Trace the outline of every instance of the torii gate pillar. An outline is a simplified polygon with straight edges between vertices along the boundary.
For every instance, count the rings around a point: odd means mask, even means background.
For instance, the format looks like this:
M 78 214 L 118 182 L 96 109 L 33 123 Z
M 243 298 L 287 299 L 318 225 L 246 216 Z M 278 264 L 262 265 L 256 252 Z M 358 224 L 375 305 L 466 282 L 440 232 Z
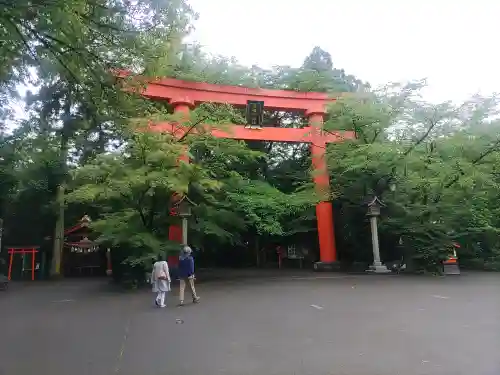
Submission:
M 326 154 L 326 140 L 323 136 L 323 113 L 313 112 L 306 112 L 312 132 L 311 152 L 312 160 L 313 178 L 317 191 L 325 196 L 322 201 L 316 205 L 316 211 L 320 257 L 320 264 L 316 264 L 314 268 L 331 268 L 337 260 L 337 256 L 335 240 L 335 235 L 332 203 L 328 201 L 330 190 L 329 176 L 327 167 Z

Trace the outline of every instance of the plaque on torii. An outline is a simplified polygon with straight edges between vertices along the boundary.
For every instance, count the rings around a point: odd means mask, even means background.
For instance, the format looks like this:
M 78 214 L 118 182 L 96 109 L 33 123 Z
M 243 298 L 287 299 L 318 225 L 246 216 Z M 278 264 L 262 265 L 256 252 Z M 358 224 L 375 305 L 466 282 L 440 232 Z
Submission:
M 264 101 L 256 101 L 248 100 L 246 110 L 246 117 L 247 123 L 246 128 L 253 129 L 261 129 L 263 124 Z

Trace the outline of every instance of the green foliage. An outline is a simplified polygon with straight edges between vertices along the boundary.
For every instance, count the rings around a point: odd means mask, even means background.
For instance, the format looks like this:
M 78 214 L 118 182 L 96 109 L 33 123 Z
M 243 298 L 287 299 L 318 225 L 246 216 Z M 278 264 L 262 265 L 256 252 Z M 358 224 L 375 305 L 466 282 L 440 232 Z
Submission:
M 43 2 L 3 2 L 0 6 L 0 32 L 2 39 L 0 46 L 1 65 L 0 72 L 0 131 L 4 131 L 4 122 L 10 115 L 4 104 L 13 99 L 15 86 L 21 83 L 35 85 L 35 93 L 28 92 L 26 99 L 28 120 L 22 122 L 13 135 L 11 142 L 23 153 L 2 170 L 2 175 L 15 168 L 15 182 L 5 179 L 2 190 L 14 191 L 16 199 L 10 201 L 7 236 L 8 241 L 19 241 L 22 220 L 16 221 L 16 217 L 24 218 L 33 208 L 23 203 L 36 196 L 39 200 L 36 206 L 44 228 L 35 243 L 50 235 L 54 240 L 54 255 L 60 251 L 65 221 L 63 196 L 65 187 L 69 182 L 69 171 L 107 151 L 120 147 L 126 138 L 129 118 L 160 117 L 169 111 L 121 89 L 114 76 L 116 68 L 151 74 L 164 74 L 180 45 L 181 40 L 191 28 L 190 22 L 197 16 L 183 0 L 174 1 L 152 0 L 145 1 L 99 0 L 56 1 Z M 55 234 L 48 228 L 55 226 Z M 70 213 L 70 220 L 76 219 Z
M 171 224 L 176 224 L 178 219 L 169 215 L 172 204 L 171 195 L 185 196 L 195 205 L 194 212 L 197 222 L 192 225 L 194 235 L 213 236 L 223 241 L 239 241 L 236 229 L 243 230 L 253 226 L 259 234 L 284 234 L 280 221 L 284 215 L 289 215 L 306 206 L 311 206 L 313 195 L 302 192 L 291 195 L 284 194 L 262 181 L 253 181 L 243 174 L 236 172 L 233 167 L 264 156 L 259 153 L 248 150 L 243 143 L 229 140 L 218 140 L 202 134 L 190 134 L 180 141 L 172 135 L 141 131 L 132 133 L 125 146 L 120 152 L 100 155 L 90 163 L 75 171 L 75 183 L 77 187 L 67 198 L 72 202 L 85 202 L 99 205 L 103 212 L 102 218 L 93 224 L 93 229 L 100 234 L 99 240 L 115 247 L 134 248 L 134 254 L 127 260 L 133 264 L 146 263 L 159 252 L 178 251 L 178 244 L 168 241 L 167 227 Z M 197 163 L 188 163 L 178 161 L 187 146 L 197 153 Z M 184 124 L 185 130 L 190 130 L 195 119 Z M 196 118 L 201 115 L 195 110 L 192 117 Z M 221 111 L 219 116 L 229 115 Z
M 1 218 L 7 202 L 17 183 L 17 177 L 15 171 L 15 164 L 17 160 L 14 145 L 12 140 L 0 134 L 0 218 Z
M 146 263 L 160 251 L 177 251 L 177 245 L 168 240 L 168 227 L 179 219 L 169 215 L 173 193 L 186 197 L 194 204 L 190 225 L 190 242 L 199 247 L 269 245 L 278 242 L 304 243 L 314 248 L 317 240 L 314 205 L 318 200 L 311 182 L 309 145 L 288 145 L 266 142 L 242 142 L 212 138 L 205 124 L 244 123 L 241 110 L 222 105 L 204 104 L 191 113 L 189 121 L 171 113 L 170 105 L 146 100 L 123 88 L 114 78 L 114 69 L 123 69 L 150 77 L 169 76 L 189 80 L 250 87 L 323 92 L 341 97 L 329 108 L 324 131 L 353 130 L 357 139 L 327 146 L 336 216 L 336 234 L 342 261 L 371 261 L 369 233 L 363 202 L 375 194 L 385 202 L 380 225 L 383 259 L 405 257 L 417 269 L 436 269 L 454 241 L 460 242 L 459 256 L 463 265 L 498 270 L 500 262 L 499 224 L 499 147 L 496 97 L 474 97 L 458 106 L 448 102 L 432 105 L 421 100 L 420 91 L 425 83 L 391 84 L 377 90 L 336 66 L 330 54 L 316 46 L 300 67 L 278 66 L 268 69 L 241 66 L 233 59 L 206 54 L 199 46 L 182 44 L 196 15 L 185 1 L 86 0 L 17 2 L 8 0 L 0 5 L 0 183 L 0 217 L 5 217 L 7 240 L 17 242 L 25 239 L 24 225 L 28 220 L 34 244 L 62 230 L 66 218 L 67 226 L 84 213 L 93 212 L 93 227 L 102 242 L 121 249 L 123 257 L 134 266 Z M 27 118 L 10 135 L 5 131 L 13 113 L 7 104 L 16 97 L 15 87 L 29 82 L 37 88 L 25 98 Z M 303 127 L 307 121 L 301 113 L 265 111 L 264 126 Z M 152 133 L 147 130 L 148 122 L 180 122 L 178 132 Z M 189 149 L 190 164 L 178 160 Z M 57 193 L 69 188 L 65 203 Z
M 166 55 L 165 48 L 159 53 L 160 47 L 166 43 L 172 46 L 180 43 L 182 36 L 189 31 L 191 21 L 195 16 L 191 9 L 181 0 L 172 1 L 154 0 L 141 1 L 105 0 L 73 0 L 69 1 L 55 0 L 29 2 L 7 1 L 0 5 L 0 29 L 2 44 L 0 50 L 1 61 L 0 82 L 8 83 L 15 79 L 23 80 L 30 77 L 29 68 L 34 67 L 44 70 L 53 71 L 55 66 L 57 71 L 74 84 L 87 84 L 89 80 L 103 83 L 107 81 L 111 73 L 109 69 L 135 66 L 141 70 L 149 66 L 151 62 L 157 63 Z
M 470 257 L 467 242 L 490 239 L 489 245 L 496 248 L 497 217 L 498 205 L 490 199 L 496 197 L 498 189 L 494 161 L 498 159 L 499 143 L 495 136 L 478 132 L 478 128 L 494 128 L 498 126 L 494 119 L 496 98 L 475 98 L 458 106 L 447 103 L 433 105 L 418 100 L 418 91 L 423 86 L 419 83 L 415 85 L 385 87 L 359 99 L 350 97 L 340 99 L 332 106 L 326 127 L 330 130 L 345 129 L 355 131 L 358 139 L 329 147 L 332 183 L 339 195 L 337 199 L 344 205 L 357 205 L 361 215 L 363 210 L 360 204 L 363 197 L 377 195 L 388 205 L 383 211 L 381 230 L 382 241 L 394 249 L 400 241 L 399 257 L 404 255 L 408 261 L 414 261 L 414 268 L 438 269 L 440 261 L 448 255 L 452 241 L 458 241 L 465 248 L 458 252 L 465 264 Z M 390 189 L 391 185 L 397 188 L 393 193 Z M 476 253 L 472 258 L 485 255 Z M 357 243 L 351 243 L 355 249 Z

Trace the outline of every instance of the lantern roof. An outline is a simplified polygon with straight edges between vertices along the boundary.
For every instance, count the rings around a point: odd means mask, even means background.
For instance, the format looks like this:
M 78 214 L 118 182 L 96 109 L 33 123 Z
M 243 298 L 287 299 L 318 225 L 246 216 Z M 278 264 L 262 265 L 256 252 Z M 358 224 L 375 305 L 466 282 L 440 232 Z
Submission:
M 365 200 L 365 204 L 369 207 L 376 205 L 382 206 L 382 207 L 386 206 L 376 195 L 375 197 L 371 197 Z

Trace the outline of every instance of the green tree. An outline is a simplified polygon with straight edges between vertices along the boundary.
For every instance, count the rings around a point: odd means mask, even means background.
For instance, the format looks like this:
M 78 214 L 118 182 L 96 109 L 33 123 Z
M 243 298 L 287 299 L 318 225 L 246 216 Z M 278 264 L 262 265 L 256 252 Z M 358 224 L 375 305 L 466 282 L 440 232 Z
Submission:
M 208 239 L 220 243 L 242 243 L 241 233 L 251 231 L 259 235 L 283 235 L 280 219 L 305 206 L 311 206 L 314 202 L 314 194 L 299 192 L 292 195 L 282 193 L 263 181 L 252 179 L 248 173 L 238 171 L 238 166 L 254 162 L 265 156 L 261 153 L 248 149 L 244 142 L 213 139 L 201 124 L 211 123 L 218 124 L 240 116 L 233 108 L 225 106 L 203 105 L 192 111 L 189 121 L 181 121 L 185 134 L 180 137 L 166 133 L 162 134 L 133 130 L 123 149 L 115 153 L 103 154 L 90 163 L 75 170 L 77 188 L 69 196 L 72 201 L 93 203 L 99 205 L 103 214 L 93 227 L 100 235 L 100 240 L 121 248 L 128 254 L 127 262 L 134 264 L 145 264 L 160 251 L 178 251 L 178 244 L 169 241 L 167 228 L 179 219 L 170 215 L 173 194 L 184 196 L 195 205 L 192 227 L 193 244 L 200 246 Z M 177 162 L 186 148 L 190 148 L 193 163 Z
M 182 38 L 191 26 L 191 22 L 196 16 L 191 9 L 184 1 L 140 0 L 78 0 L 64 1 L 7 1 L 0 5 L 0 30 L 2 43 L 0 49 L 1 62 L 0 81 L 5 84 L 22 81 L 31 78 L 29 67 L 51 70 L 53 66 L 60 66 L 68 80 L 76 84 L 86 83 L 90 80 L 102 83 L 109 81 L 110 68 L 128 68 L 135 66 L 141 70 L 152 61 L 146 61 L 158 57 L 158 47 L 166 43 L 170 45 L 179 44 Z
M 419 268 L 435 268 L 453 239 L 463 244 L 459 256 L 471 265 L 493 268 L 498 263 L 499 245 L 496 239 L 498 224 L 497 162 L 499 141 L 494 137 L 500 126 L 494 121 L 497 98 L 475 97 L 459 106 L 447 102 L 436 105 L 421 101 L 418 93 L 424 82 L 387 86 L 374 91 L 368 84 L 338 68 L 330 54 L 316 46 L 299 67 L 277 66 L 270 69 L 242 66 L 233 59 L 206 54 L 199 46 L 182 44 L 196 15 L 184 1 L 73 0 L 63 3 L 58 1 L 0 4 L 2 33 L 0 80 L 0 125 L 11 115 L 5 103 L 12 99 L 18 82 L 33 82 L 38 88 L 28 101 L 29 118 L 11 137 L 2 137 L 1 163 L 2 189 L 15 198 L 3 204 L 3 212 L 29 212 L 28 198 L 46 202 L 39 216 L 55 219 L 55 249 L 59 248 L 65 209 L 92 210 L 98 218 L 95 227 L 102 240 L 120 244 L 130 261 L 140 262 L 159 250 L 173 246 L 167 240 L 166 227 L 177 220 L 168 215 L 171 193 L 185 194 L 195 205 L 190 237 L 201 248 L 207 243 L 258 246 L 279 240 L 316 242 L 314 210 L 315 197 L 311 183 L 309 146 L 262 142 L 241 142 L 215 139 L 205 133 L 198 123 L 223 121 L 243 123 L 240 109 L 207 106 L 195 110 L 190 121 L 182 124 L 189 134 L 183 137 L 131 131 L 146 121 L 179 121 L 168 104 L 148 101 L 123 88 L 114 78 L 113 67 L 149 77 L 168 76 L 189 80 L 252 87 L 331 93 L 349 92 L 328 109 L 326 131 L 355 130 L 356 140 L 328 146 L 338 240 L 342 260 L 371 260 L 370 245 L 360 239 L 369 238 L 362 201 L 368 196 L 377 195 L 387 203 L 381 223 L 381 240 L 385 259 L 397 257 L 400 251 Z M 266 111 L 264 126 L 303 127 L 307 121 L 301 113 Z M 187 146 L 194 163 L 177 165 L 177 158 Z M 72 189 L 69 207 L 63 203 L 67 185 Z M 137 233 L 137 237 L 127 238 L 128 233 Z M 397 185 L 395 193 L 388 188 Z
M 68 2 L 55 1 L 45 2 L 9 2 L 0 4 L 0 32 L 3 36 L 0 51 L 2 66 L 0 70 L 0 102 L 8 101 L 16 84 L 29 82 L 37 87 L 36 93 L 27 97 L 29 120 L 23 123 L 21 132 L 25 138 L 38 138 L 37 143 L 48 145 L 47 155 L 30 161 L 51 160 L 50 175 L 46 176 L 48 190 L 54 193 L 49 200 L 55 219 L 53 262 L 52 272 L 58 274 L 64 227 L 64 199 L 69 169 L 122 142 L 124 129 L 129 119 L 151 115 L 159 117 L 168 109 L 155 107 L 152 103 L 123 90 L 115 78 L 115 69 L 125 69 L 154 75 L 168 72 L 182 40 L 191 27 L 190 21 L 197 16 L 184 1 L 124 1 L 76 0 Z
M 422 83 L 403 86 L 392 85 L 358 98 L 348 97 L 338 100 L 330 109 L 329 120 L 326 125 L 328 130 L 349 129 L 357 132 L 356 140 L 330 146 L 329 162 L 333 177 L 332 182 L 343 210 L 351 213 L 358 212 L 350 218 L 344 218 L 350 237 L 346 242 L 358 253 L 362 252 L 362 246 L 370 248 L 368 243 L 362 244 L 356 239 L 369 229 L 363 223 L 364 208 L 361 203 L 365 197 L 377 195 L 387 203 L 381 226 L 382 242 L 390 249 L 394 249 L 400 240 L 403 244 L 403 248 L 407 261 L 413 260 L 415 268 L 438 269 L 440 261 L 446 257 L 453 240 L 464 240 L 479 230 L 488 233 L 494 228 L 483 220 L 488 211 L 487 205 L 483 201 L 478 218 L 478 208 L 473 202 L 479 199 L 478 193 L 494 189 L 495 183 L 491 181 L 491 171 L 490 158 L 496 157 L 499 143 L 490 137 L 486 140 L 474 135 L 478 127 L 495 126 L 491 119 L 497 103 L 495 98 L 475 98 L 458 106 L 447 103 L 432 105 L 417 99 Z M 464 225 L 473 212 L 475 217 L 470 219 L 470 226 Z M 389 186 L 396 184 L 397 192 L 391 192 Z M 365 251 L 367 260 L 371 255 Z M 389 253 L 385 256 L 397 256 Z

